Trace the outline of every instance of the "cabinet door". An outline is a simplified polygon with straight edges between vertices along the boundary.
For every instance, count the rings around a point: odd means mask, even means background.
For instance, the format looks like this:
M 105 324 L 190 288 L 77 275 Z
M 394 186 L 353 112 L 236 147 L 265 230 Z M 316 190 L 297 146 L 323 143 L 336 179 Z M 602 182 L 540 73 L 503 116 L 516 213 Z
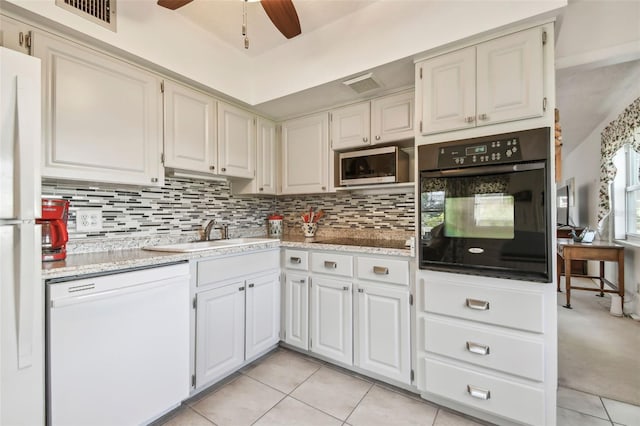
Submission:
M 282 194 L 297 194 L 326 192 L 328 187 L 328 160 L 329 156 L 328 137 L 328 113 L 322 113 L 282 123 Z
M 276 185 L 277 167 L 278 163 L 277 158 L 277 149 L 276 128 L 275 123 L 262 118 L 258 118 L 257 133 L 258 138 L 257 143 L 257 190 L 259 194 L 276 194 Z
M 422 89 L 421 102 L 422 106 L 421 129 L 423 135 L 471 127 L 475 126 L 475 46 L 426 60 L 422 65 L 422 78 L 420 82 Z
M 484 125 L 513 120 L 535 117 L 543 115 L 543 61 L 542 28 L 534 28 L 529 30 L 496 39 L 477 46 L 477 125 Z
M 219 174 L 232 177 L 251 178 L 255 178 L 255 116 L 248 112 L 239 108 L 220 102 L 218 104 L 218 152 Z
M 103 54 L 44 33 L 38 33 L 38 42 L 34 46 L 34 54 L 42 60 L 43 70 L 44 112 L 43 116 L 44 140 L 42 177 L 141 185 L 162 185 L 164 174 L 161 167 L 162 121 L 162 104 L 159 80 L 155 75 Z
M 0 46 L 1 46 L 27 54 L 31 54 L 31 46 L 33 41 L 32 36 L 33 35 L 32 28 L 25 24 L 5 16 L 0 16 Z
M 249 359 L 267 350 L 279 342 L 280 320 L 280 287 L 279 274 L 275 272 L 270 274 L 257 277 L 246 280 L 247 287 L 246 292 L 246 331 L 245 358 Z
M 370 145 L 370 106 L 369 102 L 364 102 L 331 111 L 331 146 L 333 150 L 342 150 L 350 148 L 358 148 Z
M 352 365 L 353 361 L 352 350 L 352 329 L 353 325 L 352 310 L 352 282 L 323 278 L 314 278 L 311 286 L 311 335 L 310 350 L 314 352 L 345 364 Z
M 364 285 L 359 284 L 357 291 L 357 339 L 356 362 L 359 367 L 407 384 L 411 383 L 410 329 L 409 291 L 390 289 L 385 287 Z
M 245 323 L 245 286 L 243 281 L 197 294 L 196 358 L 196 387 L 198 388 L 219 378 L 244 363 Z
M 309 280 L 307 275 L 291 273 L 287 273 L 285 284 L 285 342 L 291 345 L 305 350 L 309 350 L 308 337 L 308 303 L 309 293 L 308 284 Z
M 216 103 L 213 97 L 170 81 L 164 81 L 164 124 L 165 166 L 190 171 L 206 173 L 215 173 L 217 156 L 216 133 Z
M 414 138 L 414 129 L 413 125 L 414 117 L 414 91 L 413 91 L 383 97 L 372 100 L 371 105 L 371 144 L 385 143 Z

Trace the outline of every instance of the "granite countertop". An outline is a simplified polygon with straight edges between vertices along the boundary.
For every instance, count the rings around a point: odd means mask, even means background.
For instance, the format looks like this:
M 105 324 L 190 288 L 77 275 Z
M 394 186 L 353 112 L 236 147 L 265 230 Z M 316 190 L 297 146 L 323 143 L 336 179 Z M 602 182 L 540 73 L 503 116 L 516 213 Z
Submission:
M 408 257 L 413 257 L 413 252 L 409 247 L 403 248 L 389 248 L 388 246 L 396 247 L 400 244 L 398 240 L 360 240 L 368 246 L 324 243 L 300 236 L 287 236 L 282 240 L 276 240 L 248 245 L 232 247 L 221 247 L 195 252 L 182 253 L 151 251 L 140 249 L 111 250 L 107 251 L 87 253 L 69 254 L 64 261 L 42 262 L 42 279 L 69 278 L 80 277 L 85 275 L 167 264 L 201 258 L 219 256 L 250 251 L 286 247 L 307 249 L 326 250 Z

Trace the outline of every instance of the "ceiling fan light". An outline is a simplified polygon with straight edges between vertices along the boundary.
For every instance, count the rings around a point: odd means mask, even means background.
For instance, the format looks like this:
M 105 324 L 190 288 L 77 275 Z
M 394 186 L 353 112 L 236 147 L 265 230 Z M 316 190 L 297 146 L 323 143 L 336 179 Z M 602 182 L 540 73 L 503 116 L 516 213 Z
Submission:
M 373 73 L 367 73 L 345 81 L 344 80 L 343 84 L 349 87 L 358 93 L 363 93 L 375 89 L 382 87 L 373 77 Z

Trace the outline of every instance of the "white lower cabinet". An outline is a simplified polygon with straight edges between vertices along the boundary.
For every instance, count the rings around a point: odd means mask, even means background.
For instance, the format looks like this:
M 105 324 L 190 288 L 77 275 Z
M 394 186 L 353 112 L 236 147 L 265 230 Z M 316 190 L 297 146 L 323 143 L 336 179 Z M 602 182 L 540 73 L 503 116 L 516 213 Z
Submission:
M 245 289 L 244 282 L 240 281 L 223 287 L 201 292 L 197 297 L 196 360 L 196 387 L 198 388 L 221 377 L 226 373 L 233 370 L 244 362 L 245 320 Z
M 279 275 L 276 271 L 269 274 L 249 279 L 247 279 L 246 292 L 246 324 L 245 347 L 245 358 L 249 359 L 263 352 L 279 342 L 280 338 L 279 334 L 280 330 L 280 286 Z
M 354 327 L 357 340 L 357 348 L 355 364 L 359 367 L 407 384 L 411 383 L 410 323 L 410 305 L 408 288 L 395 289 L 374 285 L 357 284 L 357 319 Z
M 314 277 L 311 286 L 311 332 L 310 351 L 345 364 L 351 365 L 353 361 L 352 356 L 353 348 L 352 329 L 353 317 L 352 312 L 353 302 L 351 282 L 322 277 Z
M 411 335 L 410 308 L 411 304 L 410 285 L 410 263 L 408 259 L 380 256 L 372 256 L 336 251 L 308 251 L 284 249 L 282 260 L 285 269 L 285 343 L 347 366 L 353 366 L 371 373 L 378 378 L 408 385 L 412 384 Z
M 420 271 L 417 288 L 419 304 L 416 308 L 417 338 L 416 346 L 417 386 L 423 397 L 459 410 L 474 409 L 473 415 L 498 424 L 555 425 L 555 395 L 557 380 L 555 373 L 555 352 L 557 336 L 550 326 L 555 320 L 555 291 L 550 283 L 546 284 L 430 271 Z
M 247 362 L 275 347 L 280 339 L 280 275 L 278 271 L 279 249 L 270 251 L 249 253 L 219 258 L 204 259 L 196 262 L 193 288 L 195 288 L 195 341 L 193 345 L 195 360 L 193 387 L 198 390 L 228 375 Z
M 295 273 L 287 272 L 285 282 L 285 342 L 300 349 L 309 350 L 309 332 L 308 328 L 309 318 L 309 278 L 307 274 Z

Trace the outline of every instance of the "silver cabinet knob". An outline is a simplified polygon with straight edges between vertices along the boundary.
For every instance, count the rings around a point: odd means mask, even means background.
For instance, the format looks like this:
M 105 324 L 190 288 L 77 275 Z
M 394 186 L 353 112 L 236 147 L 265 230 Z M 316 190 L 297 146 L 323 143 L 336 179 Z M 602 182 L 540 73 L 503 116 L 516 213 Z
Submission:
M 467 385 L 467 390 L 468 394 L 475 398 L 486 400 L 490 399 L 490 391 L 488 390 L 479 388 L 472 385 Z
M 475 117 L 471 116 L 467 116 L 469 117 L 465 117 L 465 119 L 464 119 L 466 123 L 473 123 L 475 121 Z
M 226 171 L 226 168 L 222 168 L 221 171 L 224 172 Z
M 211 170 L 215 170 L 215 166 L 212 165 L 208 168 Z
M 259 191 L 264 191 L 264 188 L 260 187 L 262 188 L 259 188 Z
M 152 179 L 151 177 L 151 181 L 152 183 L 156 183 L 158 182 L 158 178 L 154 177 Z
M 349 289 L 349 287 L 347 286 L 343 286 L 343 291 L 348 291 Z
M 481 114 L 478 117 L 479 120 L 488 120 L 488 115 L 485 113 Z
M 324 191 L 327 189 L 325 188 L 327 187 L 323 186 L 320 188 Z
M 377 135 L 376 134 L 375 139 L 379 141 L 380 139 L 381 141 L 381 136 Z
M 368 138 L 367 137 L 363 137 L 363 142 L 366 143 L 368 142 Z

